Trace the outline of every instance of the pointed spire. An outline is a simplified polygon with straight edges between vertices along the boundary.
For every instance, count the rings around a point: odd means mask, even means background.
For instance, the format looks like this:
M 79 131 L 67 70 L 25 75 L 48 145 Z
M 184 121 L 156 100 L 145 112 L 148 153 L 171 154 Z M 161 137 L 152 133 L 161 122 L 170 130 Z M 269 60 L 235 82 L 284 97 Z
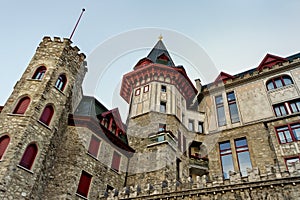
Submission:
M 163 64 L 170 66 L 175 66 L 175 65 L 167 49 L 162 41 L 162 35 L 160 35 L 158 39 L 159 39 L 155 46 L 153 48 L 150 52 L 147 57 L 149 59 L 154 63 L 158 63 Z

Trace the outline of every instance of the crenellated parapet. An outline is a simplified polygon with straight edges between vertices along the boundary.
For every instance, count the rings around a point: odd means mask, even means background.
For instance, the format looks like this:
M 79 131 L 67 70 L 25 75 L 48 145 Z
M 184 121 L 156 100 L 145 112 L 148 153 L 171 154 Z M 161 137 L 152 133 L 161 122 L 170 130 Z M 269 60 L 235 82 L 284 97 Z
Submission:
M 205 175 L 201 176 L 197 176 L 196 181 L 191 178 L 183 179 L 179 181 L 175 180 L 165 180 L 161 182 L 155 182 L 142 185 L 137 184 L 133 186 L 129 186 L 119 189 L 115 189 L 106 193 L 101 196 L 101 199 L 108 199 L 106 200 L 118 199 L 184 199 L 186 196 L 189 200 L 192 197 L 196 198 L 200 196 L 205 196 L 209 198 L 213 196 L 220 196 L 224 195 L 224 199 L 231 195 L 226 193 L 236 194 L 240 194 L 241 192 L 247 193 L 251 196 L 251 193 L 258 195 L 264 191 L 271 191 L 278 192 L 284 195 L 283 190 L 288 190 L 287 188 L 297 191 L 297 187 L 299 187 L 300 181 L 300 163 L 294 163 L 293 165 L 289 165 L 289 171 L 281 172 L 277 171 L 275 166 L 266 166 L 266 173 L 261 174 L 258 168 L 248 169 L 248 177 L 241 177 L 239 172 L 230 172 L 229 176 L 230 176 L 229 180 L 223 180 L 223 176 L 214 176 L 212 181 Z M 293 193 L 290 194 L 290 199 L 297 199 L 297 196 L 293 197 Z M 282 199 L 279 197 L 277 198 L 275 194 L 273 199 Z

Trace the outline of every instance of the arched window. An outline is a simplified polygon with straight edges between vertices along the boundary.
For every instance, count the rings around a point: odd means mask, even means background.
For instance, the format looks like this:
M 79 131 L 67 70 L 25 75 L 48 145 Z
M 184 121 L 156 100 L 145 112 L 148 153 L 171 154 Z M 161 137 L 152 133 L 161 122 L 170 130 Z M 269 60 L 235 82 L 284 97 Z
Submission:
M 9 136 L 5 135 L 1 137 L 0 140 L 0 160 L 2 160 L 2 158 L 5 152 L 10 141 L 10 140 Z
M 57 80 L 55 84 L 55 86 L 58 90 L 63 91 L 66 84 L 67 80 L 65 75 L 60 75 Z
M 37 68 L 32 78 L 33 79 L 37 80 L 41 80 L 43 77 L 46 71 L 46 67 L 44 66 L 39 66 L 41 67 Z
M 38 149 L 36 144 L 29 144 L 25 150 L 25 151 L 19 164 L 20 165 L 25 168 L 30 170 L 33 164 L 37 154 L 38 150 Z
M 52 117 L 54 113 L 54 110 L 52 106 L 51 105 L 47 105 L 44 109 L 41 116 L 39 120 L 44 123 L 44 124 L 49 125 Z
M 269 90 L 273 90 L 274 89 L 283 87 L 289 85 L 293 84 L 293 82 L 290 76 L 286 75 L 282 75 L 284 76 L 281 76 L 268 80 L 266 84 L 267 85 L 267 89 Z
M 24 98 L 20 99 L 13 112 L 13 114 L 24 114 L 30 102 L 30 98 L 26 96 L 27 97 L 22 97 Z

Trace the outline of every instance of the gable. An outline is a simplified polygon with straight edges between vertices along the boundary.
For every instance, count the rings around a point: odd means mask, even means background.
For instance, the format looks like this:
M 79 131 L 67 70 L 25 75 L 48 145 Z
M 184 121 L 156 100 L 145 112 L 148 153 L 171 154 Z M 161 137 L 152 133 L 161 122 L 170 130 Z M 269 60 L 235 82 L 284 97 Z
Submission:
M 275 65 L 279 63 L 287 61 L 287 60 L 288 59 L 277 56 L 269 54 L 267 54 L 261 62 L 257 68 L 258 71 L 262 71 L 263 69 L 267 67 L 267 68 L 271 68 Z

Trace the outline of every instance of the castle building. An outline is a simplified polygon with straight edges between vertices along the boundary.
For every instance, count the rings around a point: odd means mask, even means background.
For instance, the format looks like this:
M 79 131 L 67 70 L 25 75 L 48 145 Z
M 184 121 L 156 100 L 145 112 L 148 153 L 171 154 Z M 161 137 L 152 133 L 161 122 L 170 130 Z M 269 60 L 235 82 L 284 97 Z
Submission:
M 67 39 L 44 37 L 24 72 L 4 106 L 0 110 L 0 198 L 5 200 L 14 199 L 176 199 L 291 199 L 299 199 L 300 169 L 300 67 L 300 54 L 284 57 L 267 54 L 259 65 L 250 70 L 234 75 L 221 72 L 214 82 L 203 85 L 198 78 L 193 85 L 183 66 L 176 66 L 161 38 L 147 56 L 139 60 L 132 70 L 123 76 L 120 95 L 130 105 L 126 125 L 121 119 L 118 108 L 108 109 L 94 97 L 84 95 L 82 91 L 82 81 L 88 72 L 84 54 Z

